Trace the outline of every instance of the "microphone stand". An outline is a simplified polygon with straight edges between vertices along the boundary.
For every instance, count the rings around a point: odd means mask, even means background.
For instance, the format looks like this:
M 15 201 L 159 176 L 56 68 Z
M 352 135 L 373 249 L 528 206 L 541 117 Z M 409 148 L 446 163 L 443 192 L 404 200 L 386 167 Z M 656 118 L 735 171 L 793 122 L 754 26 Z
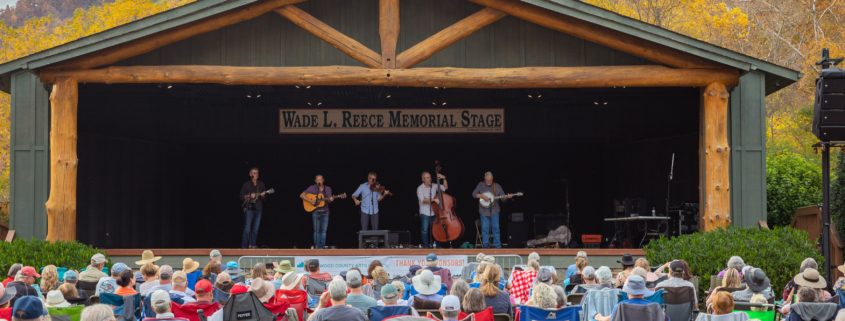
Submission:
M 675 153 L 673 152 L 671 157 L 670 170 L 668 175 L 667 184 L 667 193 L 665 203 L 665 211 L 667 218 L 670 214 L 669 212 L 670 204 L 670 197 L 671 183 L 673 179 L 674 163 L 675 157 Z M 679 236 L 680 234 L 680 229 L 679 231 Z M 679 220 L 681 219 L 679 216 Z

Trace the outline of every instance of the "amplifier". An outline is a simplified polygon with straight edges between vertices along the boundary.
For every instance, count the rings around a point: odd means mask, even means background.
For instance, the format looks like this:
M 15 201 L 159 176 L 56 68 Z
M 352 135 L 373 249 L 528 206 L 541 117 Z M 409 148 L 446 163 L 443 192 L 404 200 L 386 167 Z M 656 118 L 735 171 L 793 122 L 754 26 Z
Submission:
M 410 231 L 376 230 L 358 231 L 359 243 L 359 248 L 395 248 L 402 244 L 410 244 Z

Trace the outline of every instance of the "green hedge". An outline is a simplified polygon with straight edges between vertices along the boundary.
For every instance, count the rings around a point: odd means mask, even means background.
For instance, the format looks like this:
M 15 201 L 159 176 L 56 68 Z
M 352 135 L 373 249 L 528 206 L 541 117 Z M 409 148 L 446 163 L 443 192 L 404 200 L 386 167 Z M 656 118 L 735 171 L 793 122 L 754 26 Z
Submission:
M 20 263 L 24 265 L 32 266 L 39 270 L 44 266 L 51 264 L 61 267 L 65 267 L 78 270 L 85 268 L 93 255 L 99 252 L 97 249 L 81 243 L 75 242 L 49 242 L 41 240 L 33 240 L 29 241 L 21 240 L 16 240 L 11 243 L 4 242 L 0 242 L 0 275 L 5 275 L 11 265 L 15 263 Z
M 705 233 L 697 233 L 671 238 L 663 238 L 650 242 L 644 249 L 647 257 L 654 267 L 674 259 L 683 259 L 689 263 L 693 273 L 701 279 L 700 289 L 706 290 L 709 285 L 709 278 L 725 268 L 727 260 L 734 255 L 742 257 L 746 264 L 763 269 L 772 282 L 774 293 L 779 293 L 786 283 L 798 273 L 801 261 L 808 257 L 814 257 L 821 267 L 823 265 L 823 258 L 816 246 L 808 237 L 806 232 L 787 227 L 777 227 L 772 230 L 746 229 L 739 228 L 721 229 Z
M 820 164 L 817 160 L 810 160 L 799 154 L 791 152 L 776 153 L 767 154 L 766 163 L 767 202 L 768 222 L 770 226 L 789 226 L 796 208 L 822 203 L 822 178 Z

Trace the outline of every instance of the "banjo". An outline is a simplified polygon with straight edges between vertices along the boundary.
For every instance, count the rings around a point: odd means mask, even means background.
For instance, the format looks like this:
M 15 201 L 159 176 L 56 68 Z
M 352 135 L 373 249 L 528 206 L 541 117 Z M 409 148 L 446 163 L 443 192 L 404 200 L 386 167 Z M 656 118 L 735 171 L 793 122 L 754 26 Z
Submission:
M 496 200 L 502 199 L 510 197 L 520 197 L 524 195 L 522 192 L 507 194 L 500 196 L 495 196 L 490 192 L 485 192 L 480 194 L 488 199 L 479 198 L 479 203 L 482 208 L 490 208 Z

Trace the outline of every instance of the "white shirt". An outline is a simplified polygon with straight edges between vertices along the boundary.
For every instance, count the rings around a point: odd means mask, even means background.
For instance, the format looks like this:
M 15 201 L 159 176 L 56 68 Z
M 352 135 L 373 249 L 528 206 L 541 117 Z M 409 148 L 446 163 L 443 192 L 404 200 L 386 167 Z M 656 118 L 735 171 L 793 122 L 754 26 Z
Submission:
M 445 187 L 439 184 L 434 183 L 430 186 L 425 186 L 425 184 L 421 184 L 417 189 L 418 202 L 420 207 L 420 214 L 427 216 L 434 216 L 434 212 L 430 207 L 435 206 L 438 204 L 427 204 L 423 203 L 425 198 L 433 198 L 436 194 L 438 187 L 441 191 L 445 191 L 447 189 Z

